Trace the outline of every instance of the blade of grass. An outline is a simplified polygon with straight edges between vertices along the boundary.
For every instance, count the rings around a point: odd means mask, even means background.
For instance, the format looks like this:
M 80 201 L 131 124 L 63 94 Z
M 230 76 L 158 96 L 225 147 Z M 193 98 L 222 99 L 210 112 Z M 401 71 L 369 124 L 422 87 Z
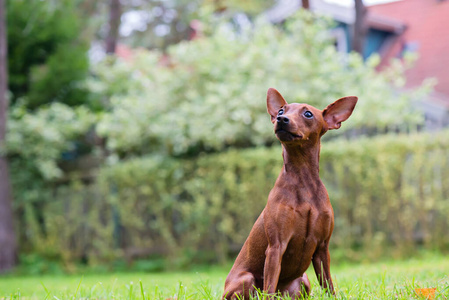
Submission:
M 43 283 L 42 281 L 40 282 L 44 289 L 46 293 L 47 293 L 45 298 L 43 299 L 46 300 L 47 300 L 48 296 L 49 298 L 50 292 Z
M 140 287 L 142 298 L 144 300 L 146 299 L 144 293 L 143 285 L 141 280 L 139 280 Z
M 129 294 L 128 299 L 131 300 L 132 300 L 133 292 L 133 283 L 131 280 L 129 290 Z
M 76 299 L 76 296 L 79 290 L 82 280 L 83 280 L 83 276 L 82 276 L 77 288 L 73 297 L 73 299 Z

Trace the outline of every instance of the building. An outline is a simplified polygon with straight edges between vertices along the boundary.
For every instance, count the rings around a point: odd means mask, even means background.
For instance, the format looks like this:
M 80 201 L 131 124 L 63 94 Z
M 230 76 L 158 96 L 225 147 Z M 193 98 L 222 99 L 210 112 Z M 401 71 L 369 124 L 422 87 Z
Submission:
M 418 53 L 418 59 L 413 68 L 406 73 L 408 87 L 413 87 L 421 84 L 424 79 L 432 77 L 438 80 L 434 91 L 426 102 L 421 103 L 426 115 L 427 126 L 430 128 L 436 128 L 444 126 L 449 126 L 449 1 L 445 0 L 402 0 L 368 7 L 368 15 L 371 17 L 382 17 L 391 19 L 403 24 L 406 26 L 406 30 L 400 34 L 398 38 L 390 44 L 387 50 L 383 55 L 381 67 L 388 63 L 389 59 L 396 57 L 401 57 L 404 51 L 411 51 Z
M 378 53 L 381 57 L 380 70 L 389 64 L 391 58 L 402 58 L 406 51 L 418 53 L 418 59 L 412 69 L 406 72 L 407 84 L 406 88 L 411 88 L 421 85 L 426 78 L 435 78 L 438 82 L 435 87 L 435 91 L 426 99 L 419 104 L 423 109 L 426 119 L 426 129 L 434 129 L 449 126 L 449 0 L 363 0 L 367 7 L 366 23 L 367 29 L 363 55 L 365 59 L 374 53 Z M 318 14 L 329 15 L 338 23 L 331 33 L 335 37 L 338 50 L 342 52 L 349 52 L 351 48 L 352 32 L 355 20 L 354 0 L 310 0 L 310 10 Z M 272 23 L 280 23 L 301 7 L 301 1 L 295 0 L 280 0 L 276 5 L 266 12 L 266 16 Z

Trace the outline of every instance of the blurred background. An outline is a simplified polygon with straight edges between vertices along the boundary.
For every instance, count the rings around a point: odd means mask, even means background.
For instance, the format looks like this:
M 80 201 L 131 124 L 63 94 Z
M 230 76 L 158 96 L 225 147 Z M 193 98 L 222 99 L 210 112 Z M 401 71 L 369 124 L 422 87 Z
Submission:
M 329 192 L 335 213 L 335 230 L 330 243 L 333 262 L 374 261 L 385 258 L 405 258 L 425 251 L 449 253 L 449 34 L 449 1 L 439 0 L 247 0 L 0 0 L 0 273 L 18 267 L 30 273 L 73 272 L 85 267 L 101 270 L 127 270 L 154 271 L 189 268 L 195 265 L 227 263 L 235 257 L 264 205 L 282 165 L 281 146 L 275 138 L 266 108 L 266 92 L 269 87 L 276 87 L 289 102 L 306 102 L 321 109 L 342 96 L 357 95 L 360 100 L 351 118 L 337 131 L 324 135 L 321 154 L 321 176 Z

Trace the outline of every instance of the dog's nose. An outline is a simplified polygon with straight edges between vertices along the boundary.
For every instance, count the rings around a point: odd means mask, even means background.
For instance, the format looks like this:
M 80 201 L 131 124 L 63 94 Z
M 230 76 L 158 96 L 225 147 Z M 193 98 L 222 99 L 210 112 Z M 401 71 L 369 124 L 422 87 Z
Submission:
M 277 122 L 283 124 L 281 123 L 285 124 L 288 124 L 289 122 L 289 118 L 285 116 L 278 116 L 277 118 Z

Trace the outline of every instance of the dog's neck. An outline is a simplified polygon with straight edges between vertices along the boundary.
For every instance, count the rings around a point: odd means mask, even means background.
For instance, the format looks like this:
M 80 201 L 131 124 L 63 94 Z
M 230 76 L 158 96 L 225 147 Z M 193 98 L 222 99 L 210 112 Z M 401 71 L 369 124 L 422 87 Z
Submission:
M 294 145 L 284 144 L 282 145 L 283 151 L 283 161 L 284 159 L 283 170 L 280 175 L 289 177 L 301 185 L 309 185 L 315 183 L 320 182 L 319 173 L 320 140 L 319 140 L 312 144 Z

